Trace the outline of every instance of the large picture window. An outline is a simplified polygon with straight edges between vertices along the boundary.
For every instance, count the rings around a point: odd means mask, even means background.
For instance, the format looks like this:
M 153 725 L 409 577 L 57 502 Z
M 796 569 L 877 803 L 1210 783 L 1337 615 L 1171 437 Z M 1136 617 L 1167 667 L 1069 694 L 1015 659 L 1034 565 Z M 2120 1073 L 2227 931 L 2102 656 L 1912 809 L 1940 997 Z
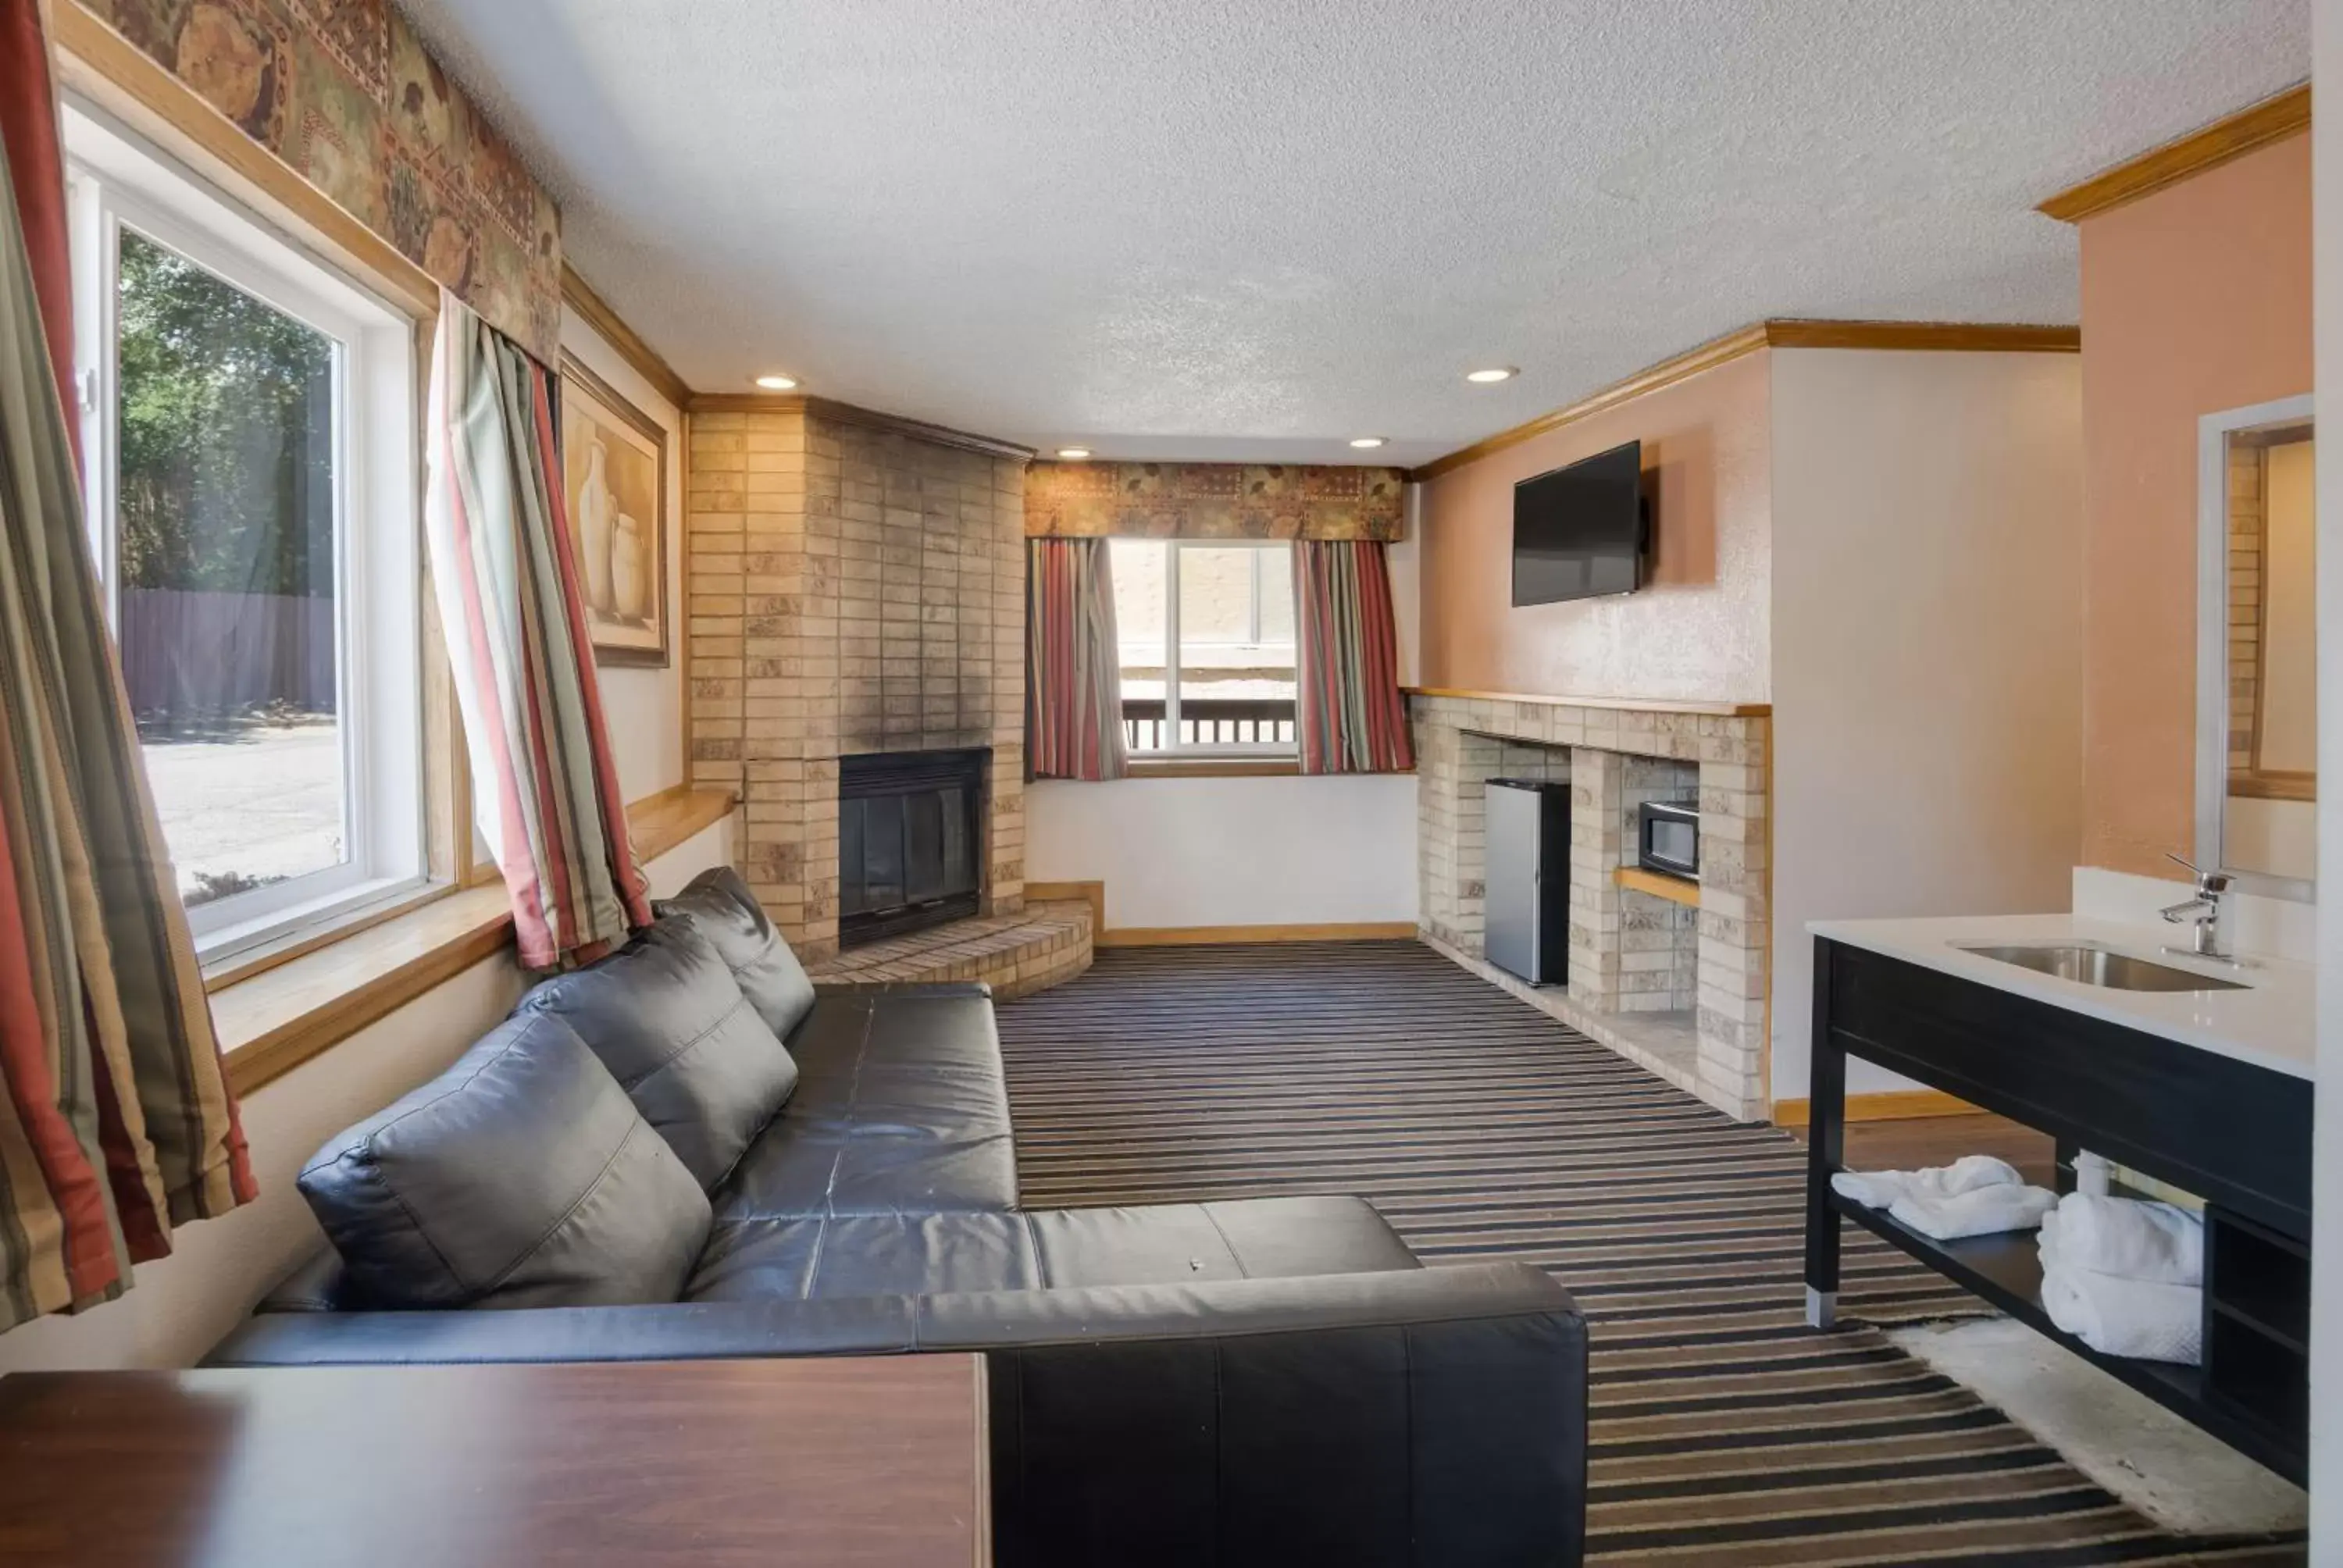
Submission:
M 1119 539 L 1111 542 L 1126 744 L 1132 754 L 1292 754 L 1295 749 L 1296 656 L 1292 545 L 1281 542 Z
M 413 337 L 407 319 L 305 255 L 164 159 L 93 116 L 69 114 L 77 363 L 89 526 L 153 796 L 198 943 L 208 961 L 244 951 L 417 883 L 423 873 Z

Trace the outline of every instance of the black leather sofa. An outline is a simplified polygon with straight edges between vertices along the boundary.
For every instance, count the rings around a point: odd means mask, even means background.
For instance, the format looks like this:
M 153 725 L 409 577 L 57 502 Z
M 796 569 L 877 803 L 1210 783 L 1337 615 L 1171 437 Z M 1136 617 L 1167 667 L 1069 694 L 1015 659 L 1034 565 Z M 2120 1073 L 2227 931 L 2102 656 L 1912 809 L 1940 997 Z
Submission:
M 989 1368 L 996 1559 L 1005 1564 L 1574 1564 L 1582 1553 L 1584 1462 L 1584 1324 L 1566 1292 L 1543 1272 L 1514 1264 L 1425 1269 L 1365 1201 L 1335 1196 L 1046 1212 L 1021 1209 L 1000 1048 L 985 989 L 960 985 L 821 997 L 730 871 L 697 880 L 624 952 L 542 985 L 445 1075 L 327 1145 L 300 1180 L 333 1244 L 270 1294 L 209 1359 L 215 1366 L 604 1360 L 982 1352 Z

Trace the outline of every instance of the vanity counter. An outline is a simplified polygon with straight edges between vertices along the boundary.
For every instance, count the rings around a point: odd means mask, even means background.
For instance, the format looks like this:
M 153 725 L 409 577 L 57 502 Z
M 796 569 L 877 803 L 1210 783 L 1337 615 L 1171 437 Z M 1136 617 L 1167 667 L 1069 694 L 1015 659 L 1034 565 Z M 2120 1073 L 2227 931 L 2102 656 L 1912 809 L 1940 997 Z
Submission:
M 2137 926 L 2064 914 L 1815 921 L 1808 926 L 1811 934 L 2308 1081 L 2315 1078 L 2314 970 L 2308 964 L 2247 953 L 2243 967 L 2164 951 L 2185 936 L 2184 928 Z M 2240 985 L 2245 989 L 2197 991 L 2138 991 L 2096 986 L 2036 971 L 1965 949 L 1980 944 L 2053 944 L 2089 943 L 2122 954 Z

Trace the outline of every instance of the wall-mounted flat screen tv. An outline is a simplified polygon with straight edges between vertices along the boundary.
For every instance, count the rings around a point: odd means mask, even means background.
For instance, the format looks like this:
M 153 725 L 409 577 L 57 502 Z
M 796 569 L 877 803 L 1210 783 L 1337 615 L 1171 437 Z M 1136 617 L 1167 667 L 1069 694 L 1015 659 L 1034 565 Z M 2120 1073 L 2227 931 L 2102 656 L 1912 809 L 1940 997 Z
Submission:
M 1517 607 L 1633 592 L 1641 587 L 1648 529 L 1643 494 L 1640 440 L 1517 483 L 1515 489 L 1512 604 Z

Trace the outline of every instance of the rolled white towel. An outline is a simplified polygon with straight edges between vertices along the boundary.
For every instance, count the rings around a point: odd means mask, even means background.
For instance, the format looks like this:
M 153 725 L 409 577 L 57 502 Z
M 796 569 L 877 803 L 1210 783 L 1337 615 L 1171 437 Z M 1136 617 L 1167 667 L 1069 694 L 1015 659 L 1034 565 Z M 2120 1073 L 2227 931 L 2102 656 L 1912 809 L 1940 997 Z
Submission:
M 2044 1309 L 2056 1326 L 2104 1354 L 2195 1365 L 2201 1362 L 2202 1290 L 2197 1286 L 2123 1279 L 2054 1262 L 2046 1267 L 2041 1292 Z
M 2077 1192 L 2066 1195 L 2043 1227 L 2046 1263 L 2055 1247 L 2059 1263 L 2117 1278 L 2190 1286 L 2201 1284 L 2203 1274 L 2203 1225 L 2200 1218 L 2170 1203 Z
M 1912 1171 L 1835 1172 L 1832 1179 L 1834 1191 L 1868 1208 L 1891 1208 L 1900 1199 L 1909 1195 L 1924 1201 L 1942 1200 L 1987 1187 L 2024 1185 L 2021 1174 L 2009 1163 L 1993 1157 L 1972 1154 L 1947 1167 L 1933 1167 Z
M 1942 1197 L 1910 1191 L 1897 1198 L 1889 1210 L 1892 1219 L 1938 1241 L 2035 1229 L 2057 1204 L 2057 1194 L 2038 1187 L 1996 1183 Z

